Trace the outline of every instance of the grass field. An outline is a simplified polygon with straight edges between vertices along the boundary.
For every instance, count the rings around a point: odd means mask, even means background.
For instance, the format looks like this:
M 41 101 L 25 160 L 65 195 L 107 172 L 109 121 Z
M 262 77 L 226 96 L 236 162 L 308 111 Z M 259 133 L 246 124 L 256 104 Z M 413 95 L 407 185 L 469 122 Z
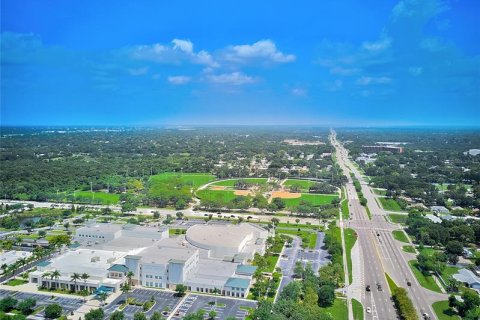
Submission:
M 92 203 L 97 201 L 102 204 L 108 205 L 111 204 L 116 204 L 118 203 L 120 199 L 120 195 L 119 194 L 100 192 L 80 191 L 76 191 L 75 194 L 75 199 L 80 200 L 78 199 L 84 198 L 88 199 L 92 199 Z
M 349 283 L 353 282 L 352 281 L 352 267 L 351 250 L 355 243 L 357 239 L 357 235 L 353 229 L 348 228 L 344 230 L 345 246 L 347 262 L 347 266 L 349 274 Z
M 385 196 L 386 194 L 386 190 L 383 189 L 373 188 L 374 193 L 378 195 Z
M 272 255 L 267 257 L 267 264 L 268 262 L 267 272 L 269 272 L 273 273 L 277 262 L 279 258 L 279 255 Z
M 315 182 L 313 181 L 308 180 L 292 179 L 287 179 L 284 183 L 283 185 L 287 187 L 294 185 L 298 185 L 302 191 L 303 192 L 308 192 L 309 188 L 315 184 Z
M 404 231 L 400 230 L 394 230 L 392 232 L 394 239 L 395 239 L 402 242 L 409 243 L 409 241 Z
M 415 276 L 419 282 L 421 286 L 425 288 L 436 292 L 441 293 L 440 289 L 431 275 L 424 275 L 419 268 L 416 260 L 410 260 L 409 264 Z
M 396 200 L 388 198 L 378 198 L 383 208 L 384 209 L 388 211 L 403 211 L 403 210 L 400 206 Z
M 217 178 L 213 175 L 208 173 L 184 173 L 169 172 L 161 174 L 150 176 L 149 182 L 152 184 L 160 183 L 173 180 L 178 179 L 178 181 L 184 184 L 191 185 L 195 189 L 207 183 L 215 180 Z
M 297 198 L 289 198 L 291 199 L 284 198 L 282 199 L 285 203 L 287 207 L 295 207 L 299 205 L 301 201 L 307 202 L 311 204 L 313 206 L 318 206 L 326 204 L 330 204 L 333 200 L 338 198 L 338 195 L 330 195 L 310 194 L 302 194 L 301 197 Z
M 448 189 L 448 185 L 450 184 L 434 184 L 435 188 L 440 191 L 447 191 Z M 470 189 L 471 191 L 472 185 L 468 184 L 463 184 L 463 186 L 468 190 Z
M 256 184 L 261 185 L 266 184 L 267 180 L 267 178 L 245 178 L 241 179 L 234 179 L 218 181 L 211 184 L 211 186 L 217 186 L 234 187 L 235 183 L 239 180 L 243 180 L 251 184 Z
M 348 318 L 348 310 L 346 302 L 346 300 L 337 298 L 334 300 L 334 304 L 330 307 L 325 308 L 321 308 L 321 309 L 326 311 L 326 312 L 331 314 L 332 318 L 336 320 L 347 320 Z
M 6 284 L 6 285 L 11 286 L 16 286 L 21 285 L 29 282 L 27 280 L 19 279 L 13 279 L 9 280 Z
M 393 223 L 405 224 L 408 217 L 408 215 L 402 214 L 390 214 L 388 215 L 390 219 Z
M 364 312 L 363 305 L 358 300 L 354 299 L 351 300 L 352 302 L 353 316 L 354 320 L 363 320 L 364 318 Z
M 295 235 L 301 238 L 302 240 L 302 247 L 307 247 L 310 249 L 314 249 L 316 244 L 317 236 L 317 232 L 313 232 L 301 230 L 301 231 L 289 229 L 284 229 L 278 228 L 276 231 L 277 233 L 282 234 Z
M 448 299 L 444 301 L 439 301 L 432 304 L 432 308 L 433 308 L 435 313 L 439 320 L 458 320 L 462 319 L 457 315 L 455 311 L 449 307 Z
M 408 252 L 406 253 L 411 253 L 415 254 L 416 252 L 414 247 L 410 245 L 407 245 L 402 247 L 403 251 Z
M 447 266 L 442 270 L 441 275 L 442 279 L 447 283 L 450 278 L 460 270 L 460 268 L 455 267 L 451 266 Z
M 200 199 L 205 200 L 216 200 L 220 202 L 225 205 L 237 197 L 234 193 L 236 191 L 228 190 L 214 190 L 204 189 L 203 190 L 199 190 L 196 194 Z
M 350 215 L 349 212 L 348 204 L 348 200 L 343 200 L 341 204 L 341 210 L 343 219 L 349 219 Z

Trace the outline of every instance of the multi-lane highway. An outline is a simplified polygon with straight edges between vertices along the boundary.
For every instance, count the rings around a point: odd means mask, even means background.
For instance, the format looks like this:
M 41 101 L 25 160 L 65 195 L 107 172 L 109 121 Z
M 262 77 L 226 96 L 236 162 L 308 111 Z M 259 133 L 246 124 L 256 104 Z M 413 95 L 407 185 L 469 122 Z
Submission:
M 436 301 L 448 299 L 446 295 L 433 292 L 420 286 L 409 267 L 407 259 L 398 242 L 392 238 L 392 233 L 397 227 L 387 221 L 385 212 L 378 204 L 371 188 L 349 159 L 347 151 L 336 139 L 336 134 L 332 130 L 331 141 L 336 150 L 337 161 L 348 179 L 346 187 L 350 213 L 350 220 L 345 224 L 357 232 L 360 251 L 359 260 L 352 263 L 361 263 L 363 267 L 363 272 L 360 279 L 353 279 L 356 286 L 361 285 L 362 294 L 361 299 L 365 309 L 370 308 L 366 319 L 397 319 L 396 314 L 385 275 L 386 272 L 399 286 L 406 288 L 415 306 L 420 318 L 427 317 L 431 319 L 437 319 L 430 305 Z M 367 205 L 371 214 L 370 220 L 365 209 L 360 203 L 350 175 L 352 173 L 360 181 L 362 192 L 367 201 Z M 411 286 L 407 286 L 407 281 L 411 282 Z M 365 290 L 370 286 L 370 291 Z

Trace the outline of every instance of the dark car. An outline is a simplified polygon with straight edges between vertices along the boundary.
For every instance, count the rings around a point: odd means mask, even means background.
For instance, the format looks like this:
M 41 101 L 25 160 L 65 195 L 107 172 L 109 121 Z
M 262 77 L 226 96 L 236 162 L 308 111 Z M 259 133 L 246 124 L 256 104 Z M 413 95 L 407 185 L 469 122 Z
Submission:
M 366 287 L 366 291 L 369 291 L 367 292 L 371 291 L 371 289 L 370 285 L 367 285 Z
M 378 291 L 383 291 L 382 285 L 378 283 L 377 286 Z
M 407 282 L 407 286 L 411 286 L 411 282 L 407 280 L 406 284 Z

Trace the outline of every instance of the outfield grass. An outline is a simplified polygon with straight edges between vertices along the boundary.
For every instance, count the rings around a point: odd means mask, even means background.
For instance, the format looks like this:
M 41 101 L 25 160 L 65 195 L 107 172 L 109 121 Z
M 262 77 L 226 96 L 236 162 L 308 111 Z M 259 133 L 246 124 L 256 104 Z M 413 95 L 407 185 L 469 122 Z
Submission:
M 409 243 L 409 241 L 404 231 L 402 230 L 394 230 L 392 232 L 394 239 L 395 239 L 402 242 Z
M 416 252 L 414 247 L 410 245 L 405 245 L 407 246 L 403 246 L 402 248 L 404 252 L 411 253 L 415 254 Z
M 169 172 L 151 176 L 149 182 L 152 184 L 160 183 L 177 179 L 180 182 L 184 184 L 191 185 L 195 189 L 207 183 L 215 180 L 217 178 L 213 175 L 208 173 L 185 173 Z
M 196 192 L 196 195 L 202 200 L 216 200 L 220 202 L 225 205 L 227 204 L 237 197 L 238 196 L 233 193 L 236 191 L 228 190 L 214 190 L 204 189 Z
M 353 316 L 354 320 L 363 320 L 364 318 L 364 309 L 362 303 L 355 299 L 352 299 L 351 302 L 352 302 Z
M 107 205 L 116 204 L 118 203 L 120 199 L 120 195 L 119 194 L 111 193 L 100 192 L 80 191 L 76 191 L 75 194 L 75 199 L 79 201 L 80 198 L 91 199 L 92 203 L 97 201 L 103 204 Z
M 352 281 L 352 267 L 351 250 L 355 243 L 357 239 L 357 235 L 353 229 L 348 228 L 344 230 L 345 246 L 347 262 L 347 266 L 349 274 L 349 283 L 353 282 Z
M 302 194 L 301 197 L 297 198 L 292 198 L 288 199 L 286 198 L 282 198 L 286 205 L 286 207 L 295 207 L 299 205 L 302 201 L 310 203 L 313 206 L 318 206 L 322 205 L 329 204 L 335 199 L 338 199 L 338 195 L 334 195 L 306 194 Z
M 313 181 L 308 180 L 292 179 L 288 179 L 282 184 L 287 187 L 295 185 L 299 186 L 300 189 L 305 192 L 308 192 L 310 187 L 314 185 L 316 183 Z
M 441 293 L 441 289 L 439 288 L 432 275 L 424 275 L 419 268 L 416 260 L 410 260 L 409 264 L 415 276 L 419 282 L 421 286 L 425 288 L 436 292 Z
M 331 314 L 332 318 L 336 320 L 347 320 L 348 318 L 348 310 L 346 302 L 346 300 L 337 298 L 334 300 L 334 304 L 330 307 L 325 308 L 321 308 L 321 309 L 326 311 L 326 312 Z
M 448 300 L 444 300 L 446 301 L 439 301 L 432 304 L 432 308 L 433 308 L 436 315 L 439 320 L 460 320 L 461 318 L 456 314 L 455 310 L 451 309 L 449 306 Z
M 276 231 L 277 233 L 282 234 L 294 235 L 300 237 L 302 240 L 302 247 L 307 247 L 310 249 L 314 249 L 316 244 L 317 236 L 317 232 L 312 232 L 301 230 L 302 231 L 288 229 L 284 229 L 278 228 Z
M 405 224 L 408 217 L 408 215 L 402 214 L 390 214 L 388 215 L 390 219 L 393 223 Z
M 388 211 L 403 211 L 403 210 L 395 199 L 387 198 L 378 198 L 383 208 L 384 209 Z
M 234 187 L 235 183 L 240 180 L 243 180 L 251 184 L 256 184 L 261 185 L 266 184 L 268 179 L 266 178 L 244 178 L 240 179 L 235 179 L 223 180 L 212 183 L 211 186 L 217 186 Z

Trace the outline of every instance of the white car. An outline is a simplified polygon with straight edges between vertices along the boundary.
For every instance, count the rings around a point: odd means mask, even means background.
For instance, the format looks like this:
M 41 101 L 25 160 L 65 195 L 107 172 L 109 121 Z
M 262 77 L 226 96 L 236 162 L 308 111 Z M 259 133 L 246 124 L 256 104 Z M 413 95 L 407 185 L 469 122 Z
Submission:
M 366 310 L 367 313 L 371 313 L 371 308 L 369 307 L 367 307 Z

